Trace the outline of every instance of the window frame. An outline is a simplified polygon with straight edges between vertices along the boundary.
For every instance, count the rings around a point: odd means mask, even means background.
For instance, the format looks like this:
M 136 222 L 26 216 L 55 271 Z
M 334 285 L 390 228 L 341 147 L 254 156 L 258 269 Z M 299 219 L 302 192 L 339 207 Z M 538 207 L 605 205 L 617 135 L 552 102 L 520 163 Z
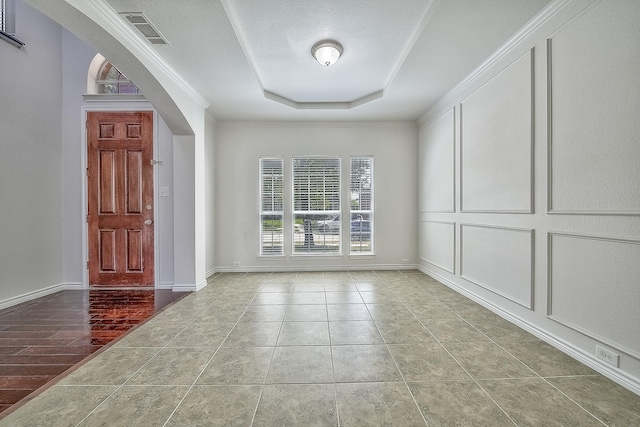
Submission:
M 118 96 L 125 95 L 142 95 L 142 93 L 138 87 L 129 79 L 111 62 L 105 59 L 105 60 L 101 65 L 99 69 L 95 80 L 97 95 L 105 96 L 114 95 Z M 121 86 L 127 85 L 136 89 L 136 92 L 121 92 Z M 113 69 L 118 73 L 118 79 L 108 79 L 106 78 Z M 116 92 L 110 92 L 102 91 L 109 85 L 114 85 L 116 88 Z
M 302 256 L 342 256 L 343 252 L 342 201 L 342 157 L 325 155 L 296 155 L 291 158 L 291 222 L 290 228 L 292 236 L 291 256 L 295 257 Z M 332 197 L 337 198 L 337 208 L 329 209 L 311 209 L 311 201 L 307 201 L 307 209 L 297 209 L 298 205 L 296 196 L 297 182 L 296 163 L 299 159 L 305 161 L 320 160 L 326 160 L 325 171 L 331 161 L 337 162 L 337 172 L 333 176 L 337 181 L 337 188 L 328 194 Z M 299 216 L 311 217 L 308 223 L 303 224 L 304 230 L 304 241 L 301 247 L 296 245 L 296 221 Z M 317 221 L 327 221 L 336 216 L 340 218 L 336 234 L 334 230 L 321 232 L 317 227 Z M 320 237 L 323 250 L 312 250 L 309 246 L 307 250 L 303 250 L 308 241 L 312 239 L 315 248 L 315 241 Z M 337 250 L 326 250 L 327 244 L 333 245 L 337 240 Z M 326 191 L 326 182 L 324 178 L 329 176 L 326 172 L 321 175 L 323 179 L 323 187 Z M 324 201 L 325 208 L 327 192 L 323 190 Z M 309 188 L 311 187 L 311 178 L 308 178 Z M 313 193 L 309 193 L 310 198 Z
M 15 0 L 0 0 L 0 39 L 6 41 L 19 49 L 26 44 L 15 37 L 16 30 L 15 19 Z
M 349 186 L 348 190 L 349 198 L 349 256 L 356 256 L 375 255 L 375 236 L 374 215 L 375 209 L 374 198 L 375 189 L 374 178 L 375 174 L 374 161 L 374 156 L 370 155 L 362 155 L 358 156 L 352 155 L 349 160 Z M 363 205 L 362 201 L 364 192 L 363 193 L 361 185 L 357 191 L 358 203 L 358 209 L 353 209 L 354 185 L 354 161 L 368 160 L 369 164 L 369 172 L 368 176 L 369 184 L 369 199 L 368 201 L 369 209 L 362 209 Z M 368 217 L 368 230 L 362 230 L 364 223 L 360 223 L 360 230 L 355 232 L 353 227 L 354 215 L 360 215 L 363 222 Z M 354 237 L 357 246 L 362 247 L 362 241 L 363 234 L 369 235 L 369 250 L 354 250 Z M 358 246 L 357 242 L 361 243 Z
M 14 0 L 0 0 L 0 31 L 6 34 L 11 35 L 15 35 L 15 4 Z
M 261 156 L 259 159 L 258 178 L 259 184 L 258 200 L 259 218 L 259 256 L 271 257 L 278 256 L 284 256 L 285 252 L 285 245 L 284 236 L 285 232 L 284 221 L 284 215 L 286 202 L 284 189 L 285 183 L 284 158 L 280 156 Z M 267 161 L 279 161 L 280 165 L 280 186 L 281 210 L 264 210 L 264 196 L 265 182 L 264 163 Z M 278 252 L 270 251 L 265 251 L 264 238 L 264 216 L 269 216 L 274 217 L 279 216 L 281 224 L 280 250 Z M 270 192 L 272 200 L 271 205 L 273 209 L 277 203 L 273 200 L 276 196 L 272 177 L 271 184 L 272 191 Z M 273 248 L 275 241 L 275 233 L 271 232 L 271 247 Z

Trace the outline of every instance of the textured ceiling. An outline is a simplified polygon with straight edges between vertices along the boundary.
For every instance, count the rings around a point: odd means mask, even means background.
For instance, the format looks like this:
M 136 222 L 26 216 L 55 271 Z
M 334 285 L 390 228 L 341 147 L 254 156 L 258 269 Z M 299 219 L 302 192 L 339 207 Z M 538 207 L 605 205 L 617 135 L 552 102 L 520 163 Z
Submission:
M 263 89 L 298 103 L 352 102 L 383 90 L 388 84 L 405 57 L 417 35 L 420 25 L 430 3 L 420 0 L 404 0 L 399 9 L 397 0 L 382 0 L 375 2 L 375 8 L 370 0 L 331 0 L 320 2 L 285 0 L 278 2 L 278 12 L 274 14 L 274 3 L 251 0 L 222 0 L 229 18 L 242 47 Z M 344 48 L 344 52 L 337 65 L 327 68 L 312 60 L 310 49 L 316 42 L 328 38 L 338 40 Z
M 169 42 L 168 46 L 153 47 L 157 54 L 211 104 L 210 111 L 220 120 L 415 120 L 497 49 L 551 1 L 549 0 L 221 0 L 92 0 L 107 3 L 116 12 L 143 12 Z M 311 57 L 310 48 L 316 41 L 332 37 L 344 45 L 344 55 L 333 67 L 322 67 Z

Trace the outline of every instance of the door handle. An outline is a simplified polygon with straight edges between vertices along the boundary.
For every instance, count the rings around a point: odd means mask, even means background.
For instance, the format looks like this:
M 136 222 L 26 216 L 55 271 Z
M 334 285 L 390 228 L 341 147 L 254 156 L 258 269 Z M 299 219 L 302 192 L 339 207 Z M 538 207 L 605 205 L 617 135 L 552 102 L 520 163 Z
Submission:
M 150 219 L 148 219 L 144 221 L 144 224 L 146 225 L 150 225 L 154 222 Z

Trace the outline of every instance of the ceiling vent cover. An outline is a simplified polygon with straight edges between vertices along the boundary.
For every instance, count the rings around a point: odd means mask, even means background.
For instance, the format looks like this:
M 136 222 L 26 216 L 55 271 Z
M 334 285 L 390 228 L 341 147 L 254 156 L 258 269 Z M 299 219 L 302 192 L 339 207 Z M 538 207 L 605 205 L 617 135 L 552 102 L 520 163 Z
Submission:
M 142 12 L 121 12 L 120 15 L 122 15 L 127 21 L 130 24 L 140 32 L 151 45 L 167 45 L 168 43 L 155 27 Z

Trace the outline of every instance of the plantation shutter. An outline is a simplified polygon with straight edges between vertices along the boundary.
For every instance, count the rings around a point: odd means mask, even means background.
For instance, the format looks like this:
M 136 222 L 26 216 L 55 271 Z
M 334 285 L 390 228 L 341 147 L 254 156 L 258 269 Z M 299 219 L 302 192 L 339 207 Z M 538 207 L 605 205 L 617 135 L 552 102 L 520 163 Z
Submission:
M 283 158 L 260 158 L 260 232 L 261 236 L 260 255 L 284 255 L 283 239 L 284 199 L 284 189 Z
M 341 234 L 340 211 L 341 207 L 340 188 L 340 181 L 341 159 L 337 157 L 293 157 L 293 207 L 294 229 L 294 248 L 293 253 L 320 254 L 341 252 L 340 239 Z
M 350 162 L 350 253 L 355 254 L 369 254 L 373 253 L 373 157 L 351 157 Z

